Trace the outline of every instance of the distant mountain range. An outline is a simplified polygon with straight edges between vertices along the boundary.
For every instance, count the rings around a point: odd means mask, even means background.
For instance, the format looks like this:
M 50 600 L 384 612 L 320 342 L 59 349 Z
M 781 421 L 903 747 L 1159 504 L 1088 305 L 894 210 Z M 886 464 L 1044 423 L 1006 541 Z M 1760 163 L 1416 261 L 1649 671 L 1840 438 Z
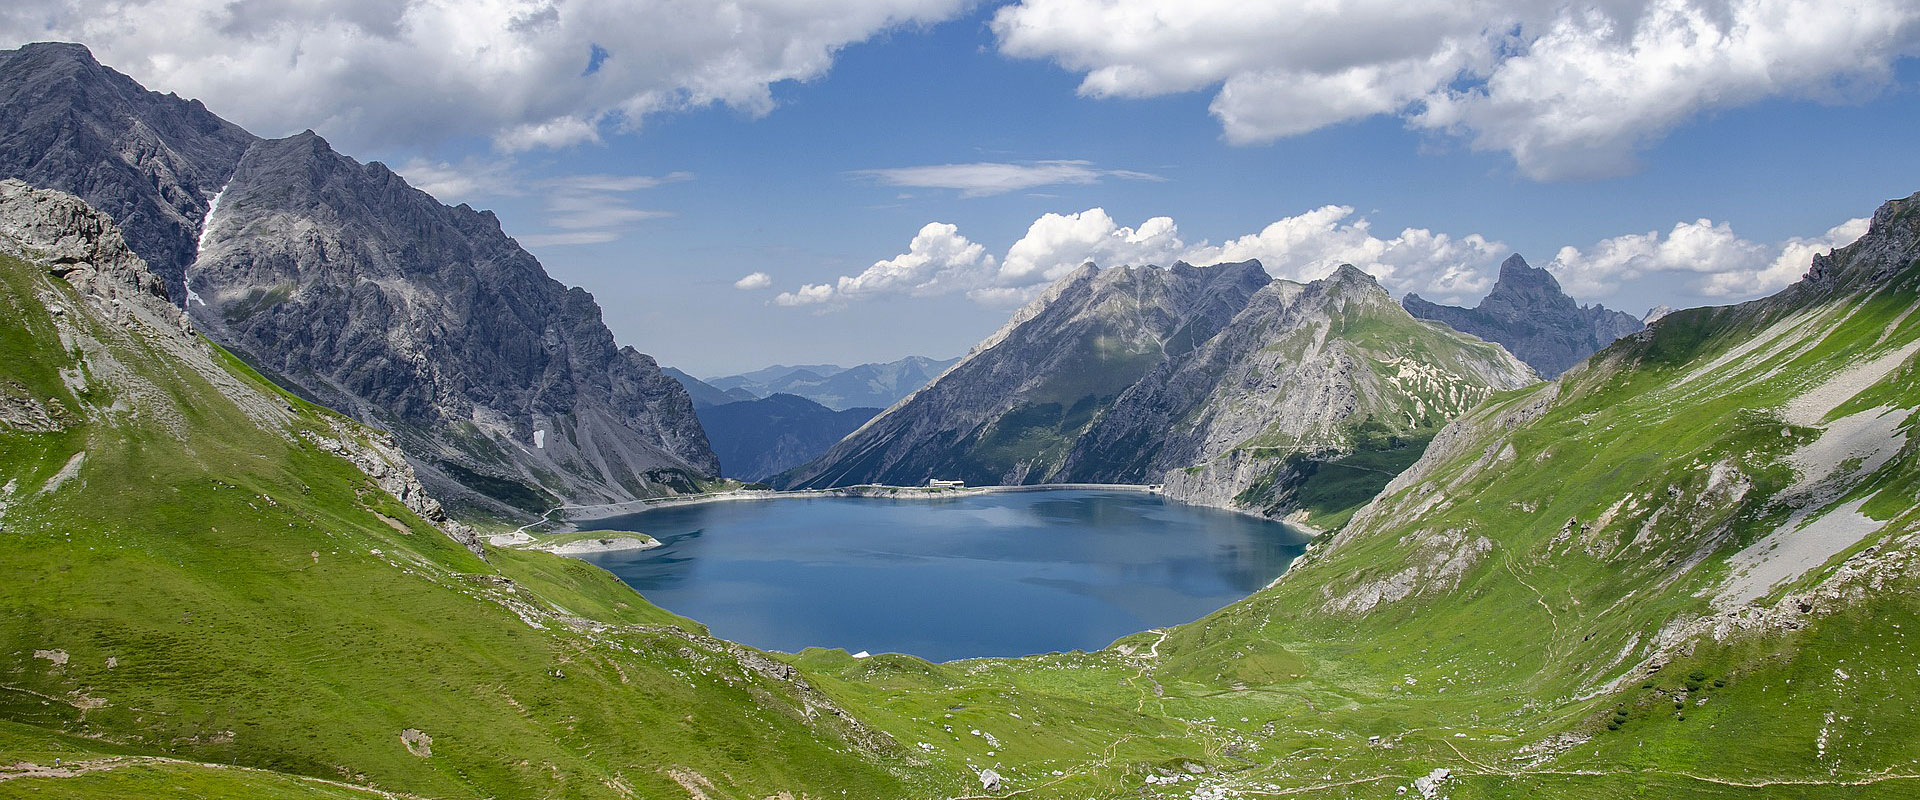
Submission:
M 912 356 L 898 361 L 845 368 L 830 364 L 775 366 L 705 382 L 673 367 L 662 370 L 680 382 L 692 397 L 696 411 L 721 462 L 721 475 L 758 482 L 822 456 L 831 446 L 902 397 L 918 389 L 958 359 L 941 361 Z M 816 398 L 845 403 L 848 396 L 873 397 L 873 405 L 845 408 L 829 407 Z M 755 390 L 770 392 L 764 397 L 756 396 Z
M 1444 323 L 1456 329 L 1506 346 L 1513 354 L 1548 378 L 1556 377 L 1618 339 L 1644 329 L 1645 323 L 1628 314 L 1596 305 L 1582 307 L 1563 292 L 1557 280 L 1546 270 L 1532 267 L 1517 253 L 1501 264 L 1498 279 L 1490 293 L 1472 310 L 1432 303 L 1412 293 L 1402 303 L 1413 316 Z M 1658 308 L 1649 313 L 1649 322 L 1661 312 Z
M 886 408 L 925 385 L 957 362 L 958 358 L 943 360 L 912 356 L 891 362 L 863 364 L 848 368 L 830 364 L 798 365 L 776 365 L 747 373 L 705 379 L 705 383 L 729 395 L 741 390 L 755 397 L 764 397 L 777 393 L 792 394 L 807 398 L 835 410 L 863 407 Z
M 610 502 L 699 489 L 719 468 L 685 390 L 644 354 L 616 344 L 590 294 L 550 279 L 536 260 L 503 232 L 492 213 L 442 205 L 379 163 L 363 164 L 337 153 L 312 131 L 278 140 L 261 139 L 217 117 L 198 102 L 150 92 L 73 44 L 35 44 L 0 53 L 0 176 L 73 193 L 116 220 L 131 245 L 206 334 L 279 383 L 393 434 L 423 480 L 441 499 L 469 512 L 524 518 L 561 503 Z
M 757 483 L 819 457 L 841 439 L 881 412 L 881 408 L 858 408 L 836 411 L 797 395 L 777 393 L 768 397 L 716 405 L 696 405 L 696 411 L 720 460 L 721 475 Z
M 1271 280 L 1257 261 L 1210 266 L 1083 268 L 1063 278 L 932 385 L 883 414 L 814 462 L 775 479 L 780 486 L 821 487 L 866 483 L 917 484 L 936 478 L 991 484 L 1062 482 L 1164 483 L 1173 497 L 1279 515 L 1303 510 L 1322 522 L 1342 519 L 1416 458 L 1436 431 L 1490 394 L 1538 380 L 1533 371 L 1499 346 L 1412 317 L 1369 276 L 1349 266 L 1310 284 Z
M 662 366 L 662 372 L 680 383 L 687 392 L 696 409 L 706 406 L 723 405 L 729 403 L 758 399 L 756 395 L 743 389 L 721 390 L 677 368 Z

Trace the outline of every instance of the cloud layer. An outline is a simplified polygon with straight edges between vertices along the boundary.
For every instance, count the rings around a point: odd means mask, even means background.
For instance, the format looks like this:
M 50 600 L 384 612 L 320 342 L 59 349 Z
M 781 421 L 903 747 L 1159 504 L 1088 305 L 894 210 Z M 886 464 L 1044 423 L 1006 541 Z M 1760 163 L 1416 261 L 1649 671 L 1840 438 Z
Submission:
M 1275 278 L 1314 281 L 1348 262 L 1370 273 L 1395 293 L 1417 292 L 1438 302 L 1471 303 L 1491 287 L 1499 263 L 1510 252 L 1507 245 L 1479 234 L 1455 235 L 1412 226 L 1390 235 L 1375 235 L 1372 223 L 1349 206 L 1329 205 L 1275 221 L 1261 230 L 1218 243 L 1185 243 L 1173 218 L 1153 217 L 1136 226 L 1122 225 L 1099 207 L 1072 214 L 1045 213 L 998 258 L 948 223 L 929 223 L 916 234 L 905 253 L 877 262 L 858 274 L 781 293 L 773 301 L 780 305 L 832 308 L 873 297 L 960 294 L 989 305 L 1010 305 L 1029 299 L 1050 283 L 1088 261 L 1105 266 L 1186 263 L 1202 265 L 1258 259 Z M 1574 296 L 1605 297 L 1626 282 L 1654 276 L 1676 279 L 1706 297 L 1740 299 L 1774 292 L 1803 276 L 1813 256 L 1850 243 L 1866 232 L 1867 218 L 1844 221 L 1821 235 L 1765 245 L 1738 237 L 1729 224 L 1704 219 L 1676 224 L 1671 231 L 1616 236 L 1582 248 L 1566 245 L 1547 266 Z
M 491 136 L 505 152 L 594 141 L 607 129 L 631 128 L 656 111 L 721 104 L 759 115 L 772 109 L 772 84 L 819 77 L 827 71 L 838 49 L 896 27 L 940 21 L 967 7 L 967 0 L 844 0 L 840 2 L 651 0 L 324 0 L 16 0 L 0 10 L 0 38 L 16 42 L 55 39 L 85 42 L 104 61 L 146 83 L 204 99 L 219 113 L 268 136 L 314 127 L 356 146 L 427 142 L 461 134 Z
M 1231 142 L 1258 143 L 1375 115 L 1401 115 L 1412 127 L 1459 134 L 1477 149 L 1507 152 L 1526 176 L 1542 179 L 1610 176 L 1632 170 L 1639 150 L 1701 113 L 1777 96 L 1831 100 L 1865 97 L 1889 83 L 1895 59 L 1920 54 L 1920 5 L 1907 0 L 1621 0 L 1578 4 L 1555 0 L 1467 0 L 1448 4 L 1358 0 L 1281 0 L 1256 4 L 1229 0 L 1026 0 L 1000 9 L 991 22 L 1003 54 L 1049 60 L 1084 74 L 1079 93 L 1091 97 L 1138 97 L 1214 89 L 1213 112 Z
M 458 203 L 505 196 L 536 196 L 542 200 L 545 230 L 518 235 L 516 240 L 529 247 L 599 244 L 616 240 L 646 221 L 674 216 L 674 212 L 639 207 L 632 193 L 693 179 L 691 172 L 675 172 L 662 176 L 597 174 L 576 174 L 538 179 L 528 177 L 509 159 L 469 159 L 459 164 L 413 159 L 396 170 L 415 186 L 445 203 Z
M 1129 170 L 1100 169 L 1083 160 L 1047 160 L 1020 164 L 987 162 L 917 166 L 863 170 L 852 173 L 856 177 L 867 178 L 887 186 L 959 190 L 962 197 L 980 197 L 1057 185 L 1090 185 L 1108 177 L 1132 180 L 1163 181 L 1162 177 L 1148 173 Z

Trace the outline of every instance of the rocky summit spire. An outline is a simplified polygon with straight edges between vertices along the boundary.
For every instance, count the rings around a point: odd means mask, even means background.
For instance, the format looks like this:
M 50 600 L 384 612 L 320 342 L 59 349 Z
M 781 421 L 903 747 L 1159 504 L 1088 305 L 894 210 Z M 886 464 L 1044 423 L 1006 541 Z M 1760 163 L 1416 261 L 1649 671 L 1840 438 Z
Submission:
M 1402 303 L 1413 316 L 1435 321 L 1503 345 L 1545 377 L 1555 377 L 1620 338 L 1640 330 L 1645 326 L 1633 316 L 1597 305 L 1582 307 L 1564 292 L 1550 271 L 1529 265 L 1517 252 L 1502 263 L 1496 284 L 1475 308 L 1467 309 L 1433 303 L 1410 293 Z

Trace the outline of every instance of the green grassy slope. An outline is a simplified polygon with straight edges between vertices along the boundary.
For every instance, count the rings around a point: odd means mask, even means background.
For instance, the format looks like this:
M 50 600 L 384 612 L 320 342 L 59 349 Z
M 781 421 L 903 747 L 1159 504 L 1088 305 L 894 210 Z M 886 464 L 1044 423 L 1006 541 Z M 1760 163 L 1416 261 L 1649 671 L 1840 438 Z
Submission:
M 0 255 L 0 361 L 10 398 L 60 410 L 57 431 L 0 427 L 0 484 L 5 484 L 0 573 L 0 764 L 83 760 L 125 756 L 119 766 L 62 778 L 0 773 L 0 796 L 364 796 L 301 776 L 437 797 L 685 796 L 688 784 L 716 796 L 765 796 L 781 791 L 886 796 L 906 793 L 912 764 L 886 740 L 845 719 L 782 666 L 705 635 L 697 626 L 653 607 L 607 573 L 574 560 L 530 552 L 499 552 L 485 562 L 422 519 L 322 442 L 373 435 L 334 414 L 279 392 L 209 345 L 173 332 L 106 321 L 87 299 L 34 263 Z M 432 743 L 410 749 L 402 733 L 423 731 Z

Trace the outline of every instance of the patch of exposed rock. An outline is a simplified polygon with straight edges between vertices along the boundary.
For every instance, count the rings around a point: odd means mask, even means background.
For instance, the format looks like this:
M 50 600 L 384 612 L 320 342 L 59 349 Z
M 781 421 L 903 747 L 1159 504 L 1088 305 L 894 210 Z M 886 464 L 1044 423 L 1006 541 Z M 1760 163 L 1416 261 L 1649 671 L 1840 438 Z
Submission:
M 1448 592 L 1457 587 L 1469 569 L 1479 563 L 1494 547 L 1489 538 L 1451 529 L 1443 531 L 1424 531 L 1413 535 L 1405 566 L 1393 574 L 1371 579 L 1356 575 L 1358 582 L 1346 591 L 1336 594 L 1331 583 L 1323 589 L 1324 611 L 1333 614 L 1364 614 L 1382 605 L 1396 602 L 1417 595 Z

